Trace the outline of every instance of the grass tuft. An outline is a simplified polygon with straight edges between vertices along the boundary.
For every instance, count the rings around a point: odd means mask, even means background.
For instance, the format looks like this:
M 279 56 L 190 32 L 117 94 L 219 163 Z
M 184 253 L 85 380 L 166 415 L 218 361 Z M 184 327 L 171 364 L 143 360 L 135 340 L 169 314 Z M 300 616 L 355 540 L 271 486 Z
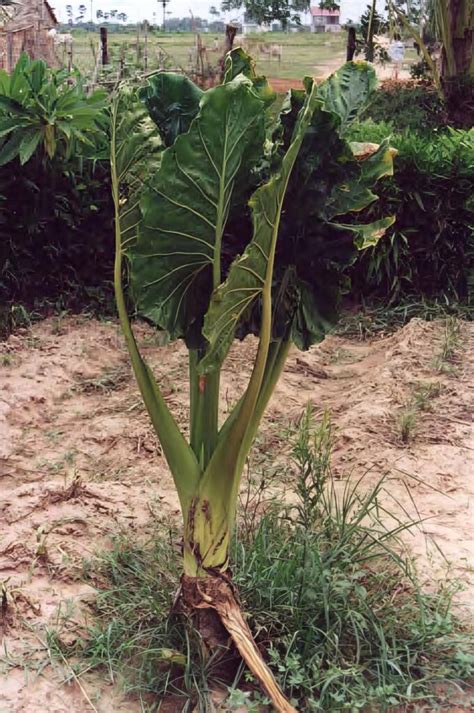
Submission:
M 397 415 L 397 425 L 401 440 L 405 444 L 409 443 L 414 437 L 417 427 L 420 412 L 431 410 L 431 401 L 439 396 L 442 386 L 438 383 L 428 382 L 426 383 L 420 383 L 413 391 L 411 396 L 403 410 Z
M 438 372 L 450 372 L 454 371 L 453 361 L 457 351 L 461 343 L 461 327 L 460 322 L 455 316 L 451 316 L 446 319 L 440 352 L 435 356 L 433 364 Z
M 267 486 L 256 486 L 255 496 L 244 495 L 245 510 L 233 549 L 234 575 L 253 631 L 283 689 L 301 711 L 387 710 L 394 706 L 428 705 L 430 710 L 452 697 L 473 674 L 474 658 L 469 648 L 470 637 L 453 613 L 452 599 L 456 586 L 444 582 L 431 586 L 429 594 L 420 586 L 414 566 L 400 540 L 400 535 L 411 526 L 390 515 L 384 479 L 367 489 L 362 481 L 334 481 L 331 476 L 332 431 L 328 416 L 315 428 L 309 411 L 305 412 L 294 440 L 287 482 L 292 478 L 293 487 L 283 505 L 265 495 Z M 204 661 L 197 636 L 190 623 L 170 613 L 179 582 L 180 558 L 176 533 L 160 524 L 156 536 L 144 543 L 117 538 L 112 549 L 87 565 L 86 576 L 97 588 L 93 625 L 78 631 L 72 646 L 63 644 L 61 630 L 48 638 L 74 665 L 74 675 L 100 668 L 112 683 L 120 683 L 126 692 L 140 698 L 143 710 L 157 710 L 163 701 L 173 711 L 212 711 L 211 691 L 228 687 L 227 710 L 267 710 L 266 702 L 249 677 L 241 670 L 234 681 L 217 681 L 213 661 Z

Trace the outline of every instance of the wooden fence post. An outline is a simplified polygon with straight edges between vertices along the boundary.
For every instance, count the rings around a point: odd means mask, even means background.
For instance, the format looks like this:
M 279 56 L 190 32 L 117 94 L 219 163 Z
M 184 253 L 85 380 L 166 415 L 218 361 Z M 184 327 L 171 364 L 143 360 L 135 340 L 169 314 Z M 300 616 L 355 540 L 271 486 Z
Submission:
M 145 71 L 147 70 L 148 66 L 148 21 L 144 19 L 144 67 Z
M 227 53 L 231 51 L 233 47 L 235 36 L 237 32 L 237 28 L 233 25 L 227 23 L 225 30 L 224 53 L 220 63 L 221 65 L 221 74 L 223 78 L 225 71 L 225 60 Z
M 107 35 L 107 27 L 100 27 L 100 39 L 101 51 L 102 65 L 107 65 L 109 62 L 108 54 Z
M 348 29 L 347 43 L 346 52 L 346 61 L 353 61 L 354 55 L 356 48 L 356 33 L 354 27 L 350 26 Z

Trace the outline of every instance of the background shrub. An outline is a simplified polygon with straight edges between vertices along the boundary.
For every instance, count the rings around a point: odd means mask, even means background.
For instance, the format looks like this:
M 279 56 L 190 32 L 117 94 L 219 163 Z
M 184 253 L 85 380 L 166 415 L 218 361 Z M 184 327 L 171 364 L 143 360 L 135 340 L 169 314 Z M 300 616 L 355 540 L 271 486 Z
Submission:
M 472 283 L 472 259 L 474 255 L 473 229 L 474 221 L 474 131 L 447 129 L 422 133 L 410 131 L 393 133 L 390 143 L 399 151 L 394 164 L 394 176 L 383 179 L 378 186 L 379 200 L 366 210 L 371 221 L 389 213 L 396 215 L 396 222 L 377 246 L 366 251 L 350 271 L 356 293 L 365 298 L 380 299 L 394 303 L 406 298 L 440 298 L 464 302 L 470 302 Z M 368 120 L 357 124 L 352 131 L 352 139 L 377 142 L 389 132 L 390 124 Z
M 374 122 L 386 122 L 394 129 L 401 131 L 408 129 L 415 131 L 431 129 L 446 125 L 447 117 L 445 107 L 437 92 L 433 87 L 412 83 L 403 83 L 392 81 L 385 81 L 376 93 L 362 116 L 363 120 L 370 119 Z
M 63 71 L 49 69 L 42 61 L 32 61 L 23 56 L 10 76 L 0 71 L 0 302 L 4 305 L 20 302 L 31 309 L 46 300 L 64 307 L 82 307 L 98 301 L 102 303 L 107 295 L 113 257 L 112 206 L 110 195 L 108 153 L 108 115 L 105 107 L 106 95 L 99 92 L 89 97 L 84 90 L 81 77 L 77 74 L 72 77 Z

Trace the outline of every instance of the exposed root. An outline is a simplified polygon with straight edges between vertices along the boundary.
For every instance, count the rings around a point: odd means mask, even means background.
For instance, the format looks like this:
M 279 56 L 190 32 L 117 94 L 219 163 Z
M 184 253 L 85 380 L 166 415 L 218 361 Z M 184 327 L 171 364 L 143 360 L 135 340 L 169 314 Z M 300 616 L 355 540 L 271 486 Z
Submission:
M 254 640 L 249 627 L 242 614 L 235 588 L 230 578 L 223 574 L 217 573 L 206 577 L 198 578 L 182 575 L 182 601 L 186 608 L 197 610 L 212 610 L 217 612 L 220 621 L 227 631 L 241 656 L 270 699 L 275 710 L 279 713 L 297 713 L 296 709 L 290 704 L 279 687 L 271 671 L 265 662 Z M 201 632 L 203 636 L 207 636 L 207 632 Z

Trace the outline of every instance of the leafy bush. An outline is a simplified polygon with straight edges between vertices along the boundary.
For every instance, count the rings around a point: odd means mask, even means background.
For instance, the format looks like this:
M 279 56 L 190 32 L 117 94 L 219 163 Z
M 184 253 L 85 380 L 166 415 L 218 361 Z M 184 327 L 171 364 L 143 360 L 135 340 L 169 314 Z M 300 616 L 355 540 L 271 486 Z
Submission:
M 31 307 L 44 298 L 57 302 L 65 292 L 67 306 L 81 306 L 91 298 L 95 300 L 106 279 L 110 280 L 113 249 L 111 238 L 113 208 L 110 193 L 108 157 L 108 128 L 103 92 L 87 97 L 78 74 L 72 77 L 61 70 L 51 70 L 41 61 L 31 61 L 23 54 L 11 75 L 0 72 L 0 297 L 2 303 L 22 302 Z
M 388 212 L 396 215 L 396 222 L 388 231 L 383 241 L 366 252 L 351 270 L 351 276 L 359 295 L 396 302 L 408 298 L 441 298 L 464 302 L 471 300 L 471 266 L 474 253 L 473 231 L 474 213 L 474 131 L 448 129 L 425 133 L 405 132 L 392 135 L 390 142 L 399 152 L 395 160 L 394 176 L 383 178 L 378 191 L 381 200 L 367 209 L 367 218 L 373 219 Z M 356 139 L 362 136 L 367 140 L 376 141 L 391 128 L 386 123 L 365 121 L 351 129 L 352 138 Z
M 444 105 L 435 89 L 415 84 L 386 81 L 374 94 L 370 104 L 363 114 L 363 119 L 370 119 L 374 122 L 385 122 L 389 124 L 392 130 L 401 131 L 408 129 L 415 131 L 430 129 L 446 125 L 446 114 Z

